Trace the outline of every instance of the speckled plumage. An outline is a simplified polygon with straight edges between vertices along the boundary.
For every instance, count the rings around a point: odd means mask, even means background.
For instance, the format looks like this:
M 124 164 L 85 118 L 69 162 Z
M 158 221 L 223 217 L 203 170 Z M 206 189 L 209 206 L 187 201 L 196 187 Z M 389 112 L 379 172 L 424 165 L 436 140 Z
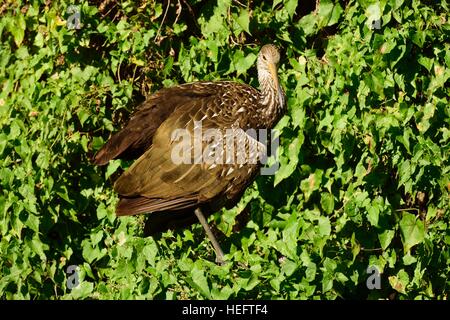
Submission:
M 242 148 L 251 154 L 252 159 L 265 151 L 264 146 L 244 132 L 248 129 L 271 129 L 284 112 L 284 94 L 278 82 L 276 71 L 279 55 L 277 49 L 271 45 L 267 45 L 262 48 L 258 57 L 258 75 L 261 91 L 247 85 L 228 81 L 208 82 L 196 82 L 163 89 L 153 95 L 139 107 L 125 127 L 110 139 L 94 158 L 94 163 L 102 165 L 115 158 L 138 158 L 128 170 L 121 175 L 114 185 L 114 189 L 121 197 L 116 211 L 117 215 L 128 215 L 150 213 L 156 218 L 149 224 L 160 224 L 149 227 L 154 231 L 161 231 L 168 227 L 177 226 L 178 221 L 196 221 L 192 211 L 199 206 L 208 214 L 225 206 L 234 205 L 257 174 L 260 166 L 258 162 L 246 163 L 227 163 L 227 154 L 211 147 L 219 143 L 214 139 L 199 139 L 203 151 L 208 149 L 215 158 L 221 155 L 224 163 L 196 163 L 196 152 L 191 152 L 191 163 L 174 163 L 172 153 L 175 143 L 172 132 L 177 129 L 185 129 L 193 135 L 192 140 L 186 140 L 192 148 L 198 138 L 194 133 L 198 131 L 200 122 L 202 135 L 214 128 L 223 135 L 223 147 L 232 145 L 227 140 L 227 133 L 234 133 L 240 140 L 233 148 Z

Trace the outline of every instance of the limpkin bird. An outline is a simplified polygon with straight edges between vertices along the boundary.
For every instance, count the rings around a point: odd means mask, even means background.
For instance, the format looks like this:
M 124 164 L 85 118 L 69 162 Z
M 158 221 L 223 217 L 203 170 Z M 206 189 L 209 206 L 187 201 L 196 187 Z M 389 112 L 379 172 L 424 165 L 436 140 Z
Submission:
M 250 161 L 259 157 L 265 149 L 263 144 L 247 133 L 249 129 L 271 129 L 281 117 L 285 108 L 285 96 L 278 80 L 277 67 L 280 57 L 279 52 L 275 46 L 270 44 L 262 46 L 257 59 L 257 66 L 260 91 L 248 85 L 227 81 L 189 83 L 162 89 L 154 94 L 139 106 L 123 129 L 112 136 L 93 158 L 93 162 L 98 165 L 105 165 L 112 159 L 138 159 L 115 181 L 114 188 L 120 199 L 115 212 L 119 216 L 150 213 L 146 224 L 147 234 L 154 234 L 168 229 L 195 223 L 197 217 L 203 226 L 215 249 L 218 263 L 223 261 L 223 253 L 207 224 L 204 214 L 209 215 L 224 207 L 228 208 L 235 205 L 247 187 L 256 176 L 261 165 L 259 161 Z M 246 161 L 236 161 L 237 149 L 247 154 Z M 213 129 L 215 133 L 221 133 L 222 137 L 206 134 Z M 189 137 L 179 142 L 180 132 Z M 205 154 L 211 158 L 215 161 L 204 161 Z M 180 160 L 175 148 L 183 153 Z M 200 153 L 194 150 L 196 146 L 201 146 Z M 231 134 L 238 140 L 228 139 Z

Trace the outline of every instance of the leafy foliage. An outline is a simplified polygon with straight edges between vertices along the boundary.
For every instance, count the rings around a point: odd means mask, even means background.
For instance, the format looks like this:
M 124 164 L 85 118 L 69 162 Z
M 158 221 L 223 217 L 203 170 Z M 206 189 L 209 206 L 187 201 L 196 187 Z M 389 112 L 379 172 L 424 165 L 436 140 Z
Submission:
M 223 299 L 234 298 L 309 299 L 361 298 L 448 299 L 450 264 L 450 162 L 450 118 L 449 97 L 450 59 L 448 2 L 401 0 L 321 2 L 314 13 L 314 1 L 283 0 L 242 2 L 225 0 L 204 3 L 199 1 L 83 1 L 75 4 L 80 11 L 80 29 L 68 28 L 71 12 L 67 1 L 17 1 L 5 1 L 0 7 L 0 294 L 5 299 L 125 299 L 138 298 L 183 299 L 188 298 Z M 114 209 L 117 199 L 111 184 L 128 162 L 114 161 L 105 169 L 92 166 L 88 159 L 123 122 L 134 106 L 160 87 L 196 80 L 234 79 L 258 86 L 254 65 L 260 44 L 273 42 L 281 47 L 283 54 L 279 73 L 288 98 L 288 113 L 277 126 L 281 131 L 280 168 L 274 177 L 260 176 L 235 208 L 217 213 L 210 219 L 224 235 L 221 239 L 229 263 L 217 267 L 211 247 L 199 224 L 178 232 L 169 231 L 156 238 L 142 238 L 144 217 L 115 218 Z M 381 274 L 381 290 L 370 290 L 366 288 L 367 267 L 376 266 Z M 73 289 L 67 288 L 67 266 L 77 264 L 81 284 Z

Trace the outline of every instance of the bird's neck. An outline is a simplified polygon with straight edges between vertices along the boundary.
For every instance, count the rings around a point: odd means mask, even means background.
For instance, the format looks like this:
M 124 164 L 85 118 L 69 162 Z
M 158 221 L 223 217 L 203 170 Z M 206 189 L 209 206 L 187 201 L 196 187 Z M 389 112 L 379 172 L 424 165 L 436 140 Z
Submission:
M 274 121 L 276 122 L 283 111 L 285 103 L 285 98 L 284 93 L 278 81 L 274 81 L 270 74 L 260 73 L 258 75 L 260 86 L 260 103 L 262 107 L 260 110 L 264 117 L 268 118 L 269 125 L 272 126 Z

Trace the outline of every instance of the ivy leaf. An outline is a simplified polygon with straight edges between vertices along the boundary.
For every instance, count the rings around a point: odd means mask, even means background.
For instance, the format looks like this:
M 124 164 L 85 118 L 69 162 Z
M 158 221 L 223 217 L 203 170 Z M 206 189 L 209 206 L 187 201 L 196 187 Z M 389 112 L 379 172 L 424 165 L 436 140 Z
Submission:
M 331 232 L 331 226 L 329 218 L 321 216 L 318 221 L 319 230 L 319 234 L 322 236 L 329 236 Z
M 241 9 L 238 17 L 237 20 L 236 20 L 240 27 L 249 34 L 251 34 L 249 28 L 250 19 L 248 10 L 244 9 Z
M 273 10 L 277 5 L 283 1 L 284 0 L 273 0 L 272 9 Z
M 408 213 L 404 213 L 402 218 L 399 224 L 403 243 L 405 252 L 407 252 L 414 246 L 422 242 L 423 242 L 425 234 L 424 227 L 424 223 L 419 219 L 417 219 L 415 215 Z
M 285 2 L 285 8 L 288 13 L 289 17 L 292 19 L 294 15 L 298 4 L 298 0 L 288 0 L 286 1 Z
M 367 208 L 368 212 L 367 218 L 371 225 L 376 227 L 378 226 L 379 214 L 379 208 L 376 206 L 369 206 L 371 207 Z
M 317 33 L 317 18 L 316 16 L 312 14 L 308 14 L 300 19 L 298 23 L 298 27 L 303 30 L 303 32 L 307 35 L 312 35 L 316 33 Z
M 383 250 L 386 250 L 394 238 L 395 232 L 394 230 L 385 230 L 385 231 L 377 235 L 381 246 Z
M 330 214 L 333 212 L 334 208 L 334 196 L 330 193 L 326 192 L 321 194 L 321 206 L 324 211 L 328 214 Z
M 288 277 L 292 275 L 294 273 L 298 266 L 297 263 L 294 262 L 288 259 L 283 263 L 282 268 L 282 269 L 285 275 Z
M 109 162 L 105 175 L 105 179 L 107 179 L 113 174 L 114 174 L 119 167 L 121 163 L 121 160 L 113 160 Z
M 89 296 L 93 291 L 94 287 L 93 283 L 83 280 L 78 286 L 72 289 L 71 294 L 74 299 L 84 299 L 89 297 Z
M 428 72 L 431 72 L 433 66 L 433 62 L 434 60 L 425 56 L 422 56 L 418 58 L 418 63 L 425 67 Z
M 388 279 L 390 284 L 393 289 L 400 293 L 405 294 L 406 294 L 406 288 L 409 283 L 409 277 L 407 273 L 402 269 L 401 269 L 396 276 L 390 276 Z
M 303 133 L 299 133 L 299 136 L 292 141 L 289 145 L 287 152 L 287 156 L 283 157 L 280 161 L 280 169 L 276 172 L 274 182 L 275 186 L 283 180 L 290 176 L 296 168 L 298 163 L 298 156 L 301 147 L 303 143 L 304 139 Z
M 314 280 L 316 276 L 317 271 L 317 267 L 315 263 L 311 262 L 307 264 L 307 267 L 305 273 L 305 279 L 309 282 L 315 281 Z
M 337 23 L 339 19 L 343 12 L 343 10 L 339 3 L 334 3 L 328 0 L 322 0 L 319 6 L 318 14 L 319 20 L 319 26 L 320 28 L 333 25 Z
M 210 298 L 210 291 L 207 279 L 202 268 L 200 268 L 198 263 L 196 263 L 195 265 L 194 263 L 194 268 L 192 269 L 191 274 L 192 280 L 195 286 L 197 287 L 204 297 L 209 298 Z
M 26 25 L 26 24 L 24 16 L 25 15 L 19 14 L 15 16 L 13 20 L 10 20 L 10 24 L 8 26 L 9 31 L 11 32 L 14 38 L 14 41 L 17 47 L 20 47 L 23 41 L 25 33 Z
M 255 54 L 251 53 L 245 56 L 244 57 L 244 52 L 240 50 L 237 50 L 234 55 L 233 58 L 233 63 L 228 73 L 231 72 L 236 71 L 238 75 L 243 74 L 251 67 L 252 67 L 255 61 L 257 56 Z
M 103 204 L 99 204 L 101 205 L 97 207 L 97 212 L 96 210 L 97 216 L 97 218 L 100 220 L 107 216 L 108 212 L 104 204 L 102 203 Z

